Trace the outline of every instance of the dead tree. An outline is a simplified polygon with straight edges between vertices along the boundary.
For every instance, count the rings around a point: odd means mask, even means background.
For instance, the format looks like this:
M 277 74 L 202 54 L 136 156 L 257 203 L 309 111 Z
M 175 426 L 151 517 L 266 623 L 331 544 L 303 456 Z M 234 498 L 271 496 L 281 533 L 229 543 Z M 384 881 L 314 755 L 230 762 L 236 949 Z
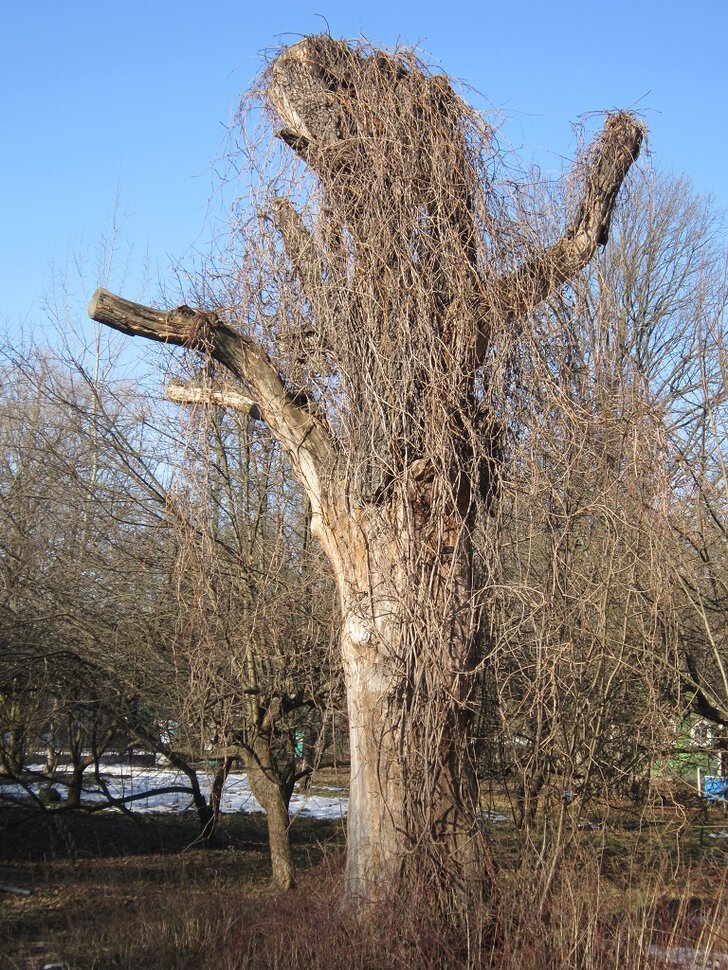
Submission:
M 248 277 L 235 298 L 214 310 L 157 310 L 97 290 L 89 310 L 92 318 L 126 333 L 200 350 L 224 366 L 238 383 L 236 399 L 219 389 L 217 402 L 254 408 L 280 444 L 312 507 L 312 530 L 328 558 L 338 585 L 351 743 L 351 786 L 345 892 L 354 901 L 381 900 L 410 878 L 422 879 L 447 908 L 460 906 L 482 882 L 481 849 L 469 727 L 481 602 L 473 571 L 473 528 L 478 505 L 494 506 L 501 441 L 496 401 L 511 377 L 502 351 L 534 306 L 580 271 L 606 240 L 618 190 L 641 147 L 643 129 L 629 114 L 613 114 L 575 172 L 581 195 L 569 225 L 556 240 L 533 244 L 527 227 L 510 221 L 489 174 L 495 152 L 489 126 L 456 95 L 446 78 L 432 74 L 407 51 L 390 54 L 322 36 L 308 38 L 279 53 L 263 76 L 259 92 L 299 171 L 309 172 L 308 194 L 271 197 L 260 236 L 247 239 Z

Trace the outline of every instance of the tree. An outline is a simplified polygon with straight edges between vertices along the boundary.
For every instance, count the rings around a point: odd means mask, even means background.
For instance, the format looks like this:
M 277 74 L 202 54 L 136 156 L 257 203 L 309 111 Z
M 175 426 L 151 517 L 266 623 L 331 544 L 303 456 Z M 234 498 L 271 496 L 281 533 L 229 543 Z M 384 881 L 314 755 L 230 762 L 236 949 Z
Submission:
M 91 528 L 87 474 L 95 461 L 67 410 L 48 398 L 48 390 L 59 377 L 52 361 L 46 357 L 35 358 L 31 371 L 12 366 L 3 370 L 6 388 L 0 398 L 0 649 L 2 672 L 0 679 L 0 720 L 4 726 L 0 755 L 5 771 L 22 780 L 30 761 L 37 761 L 37 752 L 46 747 L 48 780 L 54 782 L 60 749 L 66 753 L 71 773 L 58 780 L 65 785 L 65 803 L 69 808 L 79 806 L 85 770 L 95 763 L 114 735 L 115 725 L 102 701 L 101 673 L 90 658 L 79 657 L 78 636 L 72 617 L 100 610 L 98 562 L 91 563 L 85 554 Z
M 482 884 L 481 849 L 469 727 L 481 602 L 474 575 L 473 532 L 478 509 L 494 506 L 506 398 L 513 377 L 513 346 L 530 310 L 584 267 L 607 236 L 617 193 L 641 146 L 642 128 L 629 114 L 613 114 L 576 171 L 581 198 L 561 235 L 552 224 L 538 240 L 508 204 L 509 192 L 489 175 L 497 158 L 490 126 L 457 96 L 446 77 L 433 75 L 406 50 L 391 54 L 318 35 L 280 52 L 262 77 L 258 93 L 293 161 L 287 196 L 269 194 L 263 220 L 252 216 L 240 228 L 241 253 L 215 309 L 157 311 L 97 290 L 89 309 L 92 318 L 122 331 L 202 351 L 227 368 L 276 438 L 312 507 L 312 529 L 331 565 L 338 589 L 350 731 L 351 781 L 345 893 L 360 904 L 385 898 L 408 878 L 423 879 L 445 910 L 458 910 Z
M 302 489 L 284 482 L 279 448 L 251 416 L 197 409 L 180 429 L 162 425 L 163 406 L 140 386 L 122 378 L 99 338 L 90 362 L 14 347 L 0 351 L 7 360 L 5 390 L 0 396 L 0 678 L 0 767 L 22 779 L 27 769 L 27 755 L 47 745 L 52 763 L 61 754 L 72 770 L 57 777 L 70 805 L 80 806 L 84 776 L 116 728 L 118 737 L 158 753 L 185 775 L 206 845 L 215 836 L 223 787 L 234 758 L 245 758 L 253 792 L 267 813 L 274 884 L 285 889 L 294 881 L 287 807 L 298 771 L 292 724 L 304 725 L 327 691 L 332 596 L 313 577 Z M 204 791 L 199 763 L 203 754 L 217 759 L 209 798 Z
M 176 567 L 181 622 L 174 649 L 176 660 L 190 671 L 184 680 L 188 694 L 180 720 L 190 726 L 191 742 L 199 751 L 214 737 L 214 748 L 243 758 L 252 792 L 266 812 L 274 885 L 281 890 L 292 887 L 294 876 L 288 808 L 295 783 L 303 777 L 296 752 L 296 731 L 312 724 L 311 713 L 329 706 L 331 686 L 328 682 L 332 608 L 331 584 L 312 563 L 302 489 L 287 479 L 277 444 L 248 413 L 196 407 L 192 413 L 187 438 L 187 458 L 177 502 L 186 505 L 189 514 L 176 522 L 179 548 Z M 176 398 L 190 397 L 189 385 L 174 384 Z

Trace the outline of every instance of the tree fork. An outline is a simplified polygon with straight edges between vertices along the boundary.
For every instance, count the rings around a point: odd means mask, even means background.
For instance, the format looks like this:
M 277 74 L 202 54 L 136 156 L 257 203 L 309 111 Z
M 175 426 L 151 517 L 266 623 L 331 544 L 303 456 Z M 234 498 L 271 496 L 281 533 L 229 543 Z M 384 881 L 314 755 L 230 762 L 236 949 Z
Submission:
M 301 396 L 290 392 L 266 353 L 256 342 L 232 329 L 213 312 L 192 309 L 184 305 L 169 311 L 160 310 L 130 301 L 99 287 L 94 294 L 88 311 L 91 318 L 125 334 L 188 348 L 210 356 L 226 367 L 241 383 L 255 415 L 266 422 L 286 454 L 297 476 L 306 490 L 314 512 L 320 516 L 326 513 L 325 481 L 332 475 L 337 457 L 335 443 L 322 421 L 302 400 Z M 233 406 L 240 406 L 241 393 Z

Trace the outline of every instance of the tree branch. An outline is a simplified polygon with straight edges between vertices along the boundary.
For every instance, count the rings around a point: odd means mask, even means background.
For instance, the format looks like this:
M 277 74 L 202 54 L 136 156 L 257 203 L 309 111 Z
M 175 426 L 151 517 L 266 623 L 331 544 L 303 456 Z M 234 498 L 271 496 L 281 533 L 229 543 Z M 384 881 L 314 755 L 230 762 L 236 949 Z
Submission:
M 169 383 L 167 389 L 167 398 L 176 403 L 191 405 L 197 404 L 212 405 L 230 408 L 246 414 L 253 420 L 262 420 L 257 404 L 237 386 L 218 382 L 204 384 L 174 381 Z
M 728 712 L 704 683 L 705 677 L 701 677 L 701 672 L 692 651 L 688 647 L 684 647 L 683 654 L 689 675 L 684 678 L 687 682 L 687 689 L 694 692 L 691 702 L 693 709 L 698 715 L 723 726 L 728 726 Z
M 323 252 L 307 227 L 301 215 L 287 197 L 273 196 L 270 205 L 270 216 L 278 229 L 283 242 L 284 249 L 312 312 L 311 331 L 317 341 L 318 349 L 326 352 L 331 349 L 323 338 L 329 328 L 336 329 L 336 315 L 341 303 L 341 287 L 346 275 L 346 265 L 347 255 L 341 228 L 337 228 L 333 216 L 329 213 L 327 238 Z M 332 279 L 338 281 L 334 285 Z
M 243 385 L 241 396 L 249 397 L 283 449 L 315 509 L 320 513 L 324 502 L 324 483 L 332 474 L 337 458 L 337 448 L 330 434 L 318 417 L 286 389 L 280 376 L 266 353 L 256 342 L 232 329 L 213 312 L 197 311 L 185 306 L 169 311 L 159 310 L 131 302 L 100 288 L 94 295 L 89 308 L 90 318 L 126 334 L 187 347 L 207 354 L 228 368 Z
M 631 166 L 639 155 L 644 135 L 643 128 L 630 113 L 622 112 L 608 117 L 603 131 L 588 154 L 584 194 L 575 219 L 559 241 L 539 253 L 516 270 L 501 277 L 488 297 L 477 340 L 476 359 L 480 363 L 487 348 L 491 315 L 508 320 L 516 320 L 534 308 L 559 286 L 571 279 L 589 262 L 598 246 L 606 244 L 612 215 L 619 190 Z
M 305 296 L 312 308 L 315 320 L 324 317 L 330 312 L 329 297 L 324 279 L 325 267 L 315 243 L 302 218 L 288 198 L 277 196 L 271 200 L 271 212 L 282 238 L 287 255 L 304 291 Z

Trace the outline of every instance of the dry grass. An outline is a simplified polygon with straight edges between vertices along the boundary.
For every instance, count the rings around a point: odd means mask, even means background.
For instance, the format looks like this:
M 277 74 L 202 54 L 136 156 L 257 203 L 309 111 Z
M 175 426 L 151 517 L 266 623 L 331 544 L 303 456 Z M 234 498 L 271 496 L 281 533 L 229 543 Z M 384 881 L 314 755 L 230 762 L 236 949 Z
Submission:
M 268 889 L 269 865 L 261 817 L 228 817 L 220 848 L 206 852 L 194 846 L 195 819 L 160 817 L 137 822 L 112 814 L 90 818 L 69 814 L 60 820 L 31 818 L 4 809 L 0 819 L 0 882 L 32 889 L 32 896 L 0 895 L 2 967 L 34 970 L 54 961 L 73 970 L 124 968 L 317 968 L 321 970 L 488 967 L 506 970 L 703 967 L 712 963 L 689 960 L 692 954 L 728 954 L 728 895 L 726 888 L 728 840 L 706 838 L 697 824 L 676 834 L 669 826 L 619 824 L 583 833 L 561 857 L 545 894 L 547 857 L 539 867 L 509 824 L 489 825 L 490 862 L 494 886 L 476 932 L 465 934 L 431 924 L 423 886 L 406 902 L 395 900 L 364 925 L 351 920 L 338 907 L 343 842 L 341 830 L 331 824 L 299 819 L 291 830 L 300 877 L 296 891 L 277 896 Z M 710 832 L 725 824 L 724 814 L 711 811 Z
M 79 814 L 31 816 L 17 810 L 0 810 L 0 883 L 32 890 L 31 896 L 0 894 L 0 967 L 35 968 L 56 960 L 71 968 L 174 968 L 217 965 L 211 954 L 219 954 L 222 941 L 232 938 L 247 907 L 270 906 L 270 864 L 263 816 L 231 816 L 226 818 L 218 849 L 204 850 L 197 845 L 198 827 L 195 817 L 162 816 L 133 820 L 110 812 L 92 818 Z M 340 826 L 298 818 L 291 832 L 296 863 L 304 871 L 320 862 L 340 842 Z

